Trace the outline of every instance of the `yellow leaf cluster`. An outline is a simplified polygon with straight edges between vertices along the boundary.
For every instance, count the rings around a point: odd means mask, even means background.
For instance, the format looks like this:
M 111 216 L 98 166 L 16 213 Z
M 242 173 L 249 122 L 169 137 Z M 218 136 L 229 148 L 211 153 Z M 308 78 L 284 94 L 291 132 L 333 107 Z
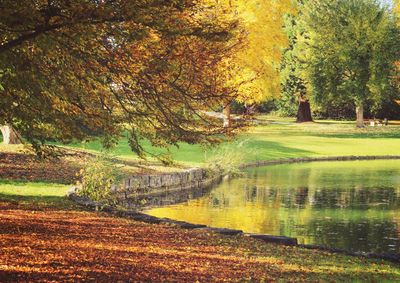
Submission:
M 400 0 L 395 0 L 394 3 L 394 12 L 397 17 L 398 23 L 400 26 Z
M 288 13 L 293 13 L 295 9 L 294 2 L 290 0 L 215 0 L 220 12 L 231 13 L 233 17 L 237 19 L 243 28 L 244 36 L 243 42 L 238 50 L 231 59 L 231 75 L 227 83 L 238 86 L 238 101 L 250 104 L 264 101 L 269 98 L 278 96 L 280 92 L 280 87 L 279 68 L 281 59 L 282 49 L 287 46 L 288 41 L 283 29 L 284 21 L 284 15 Z

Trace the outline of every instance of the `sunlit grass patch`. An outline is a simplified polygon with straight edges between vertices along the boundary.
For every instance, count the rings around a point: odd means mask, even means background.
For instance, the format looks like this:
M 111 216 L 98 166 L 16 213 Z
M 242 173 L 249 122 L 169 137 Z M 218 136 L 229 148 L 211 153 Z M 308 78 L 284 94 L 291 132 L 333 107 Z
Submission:
M 30 204 L 38 206 L 70 207 L 73 204 L 67 200 L 66 196 L 67 190 L 72 187 L 69 185 L 58 184 L 54 183 L 38 182 L 12 181 L 0 179 L 0 202 L 3 201 L 19 203 L 24 204 Z
M 400 126 L 394 125 L 375 127 L 356 128 L 353 121 L 341 121 L 325 120 L 301 124 L 295 123 L 293 118 L 280 118 L 261 117 L 269 123 L 255 126 L 237 136 L 235 140 L 221 145 L 226 150 L 231 147 L 234 152 L 237 141 L 246 141 L 245 150 L 258 153 L 254 156 L 247 156 L 242 162 L 258 160 L 264 160 L 313 156 L 369 155 L 391 155 L 400 154 Z M 211 153 L 216 151 L 218 147 L 206 148 L 196 145 L 182 143 L 177 147 L 170 147 L 170 154 L 174 161 L 183 166 L 204 166 Z M 132 152 L 128 145 L 127 137 L 123 137 L 111 153 L 119 158 L 132 161 L 139 161 L 138 157 Z M 101 144 L 98 140 L 86 143 L 80 143 L 71 146 L 96 153 L 101 151 Z M 145 140 L 143 145 L 146 150 L 154 154 L 165 154 L 167 150 L 153 147 Z M 151 163 L 159 169 L 163 167 L 155 160 L 151 158 L 147 162 Z

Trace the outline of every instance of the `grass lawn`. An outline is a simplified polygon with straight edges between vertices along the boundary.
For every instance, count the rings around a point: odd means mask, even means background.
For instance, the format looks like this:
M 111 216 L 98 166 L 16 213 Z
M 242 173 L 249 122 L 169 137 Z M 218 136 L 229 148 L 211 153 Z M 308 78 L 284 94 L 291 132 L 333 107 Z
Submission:
M 318 121 L 314 123 L 297 124 L 287 119 L 277 119 L 273 120 L 263 117 L 265 124 L 255 126 L 238 135 L 236 141 L 244 141 L 244 146 L 238 150 L 237 146 L 238 142 L 224 144 L 220 146 L 229 148 L 233 151 L 240 150 L 248 153 L 244 161 L 279 159 L 280 158 L 350 155 L 393 155 L 400 154 L 400 125 L 394 125 L 375 127 L 367 127 L 363 129 L 356 129 L 354 122 L 338 121 Z M 171 148 L 171 154 L 174 160 L 181 164 L 188 166 L 201 166 L 206 161 L 207 157 L 213 155 L 219 149 L 207 149 L 197 145 L 180 144 L 179 148 Z M 127 137 L 122 137 L 117 147 L 110 152 L 120 158 L 137 160 L 135 154 L 131 152 L 127 142 Z M 95 152 L 101 151 L 101 144 L 97 140 L 83 144 L 77 144 L 72 146 Z M 149 151 L 155 154 L 165 153 L 165 150 L 152 147 L 147 143 L 144 147 Z
M 29 183 L 0 181 L 0 277 L 2 282 L 17 282 L 38 281 L 42 282 L 81 281 L 113 282 L 124 281 L 192 281 L 208 282 L 213 281 L 247 281 L 318 282 L 322 281 L 339 282 L 375 282 L 398 281 L 400 277 L 398 265 L 378 260 L 372 260 L 298 248 L 267 244 L 242 236 L 231 237 L 218 235 L 200 230 L 190 230 L 179 229 L 165 225 L 153 225 L 112 217 L 106 214 L 71 210 L 61 204 L 67 201 L 63 198 L 68 186 L 46 183 Z
M 66 198 L 66 193 L 71 186 L 70 185 L 42 182 L 31 182 L 8 180 L 4 180 L 0 179 L 0 200 L 22 205 L 32 205 L 36 207 L 48 207 L 69 208 L 74 204 Z

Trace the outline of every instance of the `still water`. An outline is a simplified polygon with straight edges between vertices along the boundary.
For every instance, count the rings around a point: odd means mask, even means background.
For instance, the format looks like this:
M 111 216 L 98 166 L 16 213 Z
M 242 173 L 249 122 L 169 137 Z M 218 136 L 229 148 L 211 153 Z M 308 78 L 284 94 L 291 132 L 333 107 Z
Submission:
M 157 208 L 147 211 L 151 215 L 164 217 L 217 227 L 224 227 L 238 229 L 248 232 L 297 237 L 300 244 L 314 244 L 354 251 L 385 253 L 400 253 L 400 160 L 380 160 L 376 161 L 319 162 L 270 166 L 247 170 L 243 177 L 226 180 L 203 196 L 180 204 Z

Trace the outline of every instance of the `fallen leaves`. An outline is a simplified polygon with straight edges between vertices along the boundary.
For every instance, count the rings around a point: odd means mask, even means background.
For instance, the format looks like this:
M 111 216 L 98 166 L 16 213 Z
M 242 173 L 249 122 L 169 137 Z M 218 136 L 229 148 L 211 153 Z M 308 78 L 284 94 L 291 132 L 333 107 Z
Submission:
M 321 281 L 348 281 L 357 278 L 373 281 L 400 279 L 399 271 L 396 266 L 383 262 L 378 272 L 371 262 L 355 258 L 350 262 L 348 257 L 298 248 L 264 244 L 258 241 L 242 237 L 226 237 L 207 233 L 201 230 L 186 230 L 160 225 L 153 225 L 111 217 L 106 214 L 52 209 L 32 210 L 32 207 L 3 202 L 0 206 L 0 277 L 2 281 L 16 282 L 35 281 L 49 282 L 53 281 L 73 282 L 82 280 L 99 282 L 156 281 L 201 282 L 220 281 Z
M 33 154 L 15 153 L 6 153 L 0 152 L 0 179 L 16 180 L 39 181 L 53 182 L 67 184 L 74 183 L 77 179 L 77 173 L 81 169 L 83 156 L 77 154 L 73 156 L 63 157 L 59 159 L 48 159 L 41 161 L 37 160 Z

